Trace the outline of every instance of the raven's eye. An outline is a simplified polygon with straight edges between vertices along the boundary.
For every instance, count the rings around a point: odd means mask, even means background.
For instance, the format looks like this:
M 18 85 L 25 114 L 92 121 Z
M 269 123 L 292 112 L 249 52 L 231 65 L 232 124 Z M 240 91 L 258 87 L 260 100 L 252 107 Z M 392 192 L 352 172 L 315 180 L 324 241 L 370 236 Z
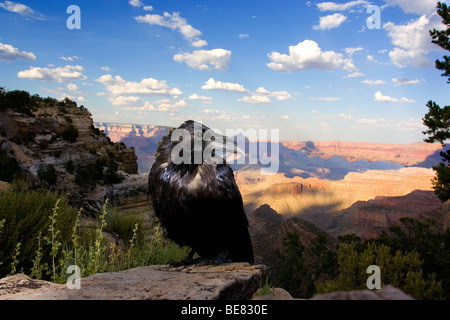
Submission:
M 215 136 L 211 136 L 211 141 L 215 141 L 216 137 L 215 139 Z

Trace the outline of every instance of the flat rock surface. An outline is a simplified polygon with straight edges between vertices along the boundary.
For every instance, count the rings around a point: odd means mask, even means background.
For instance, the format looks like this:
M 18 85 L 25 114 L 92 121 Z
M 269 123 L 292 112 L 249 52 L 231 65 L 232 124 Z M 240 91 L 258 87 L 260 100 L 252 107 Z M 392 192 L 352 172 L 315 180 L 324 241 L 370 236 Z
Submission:
M 43 281 L 33 280 L 23 275 L 18 275 L 0 280 L 0 300 L 162 300 L 212 300 L 221 299 L 225 300 L 242 299 L 249 299 L 261 286 L 262 278 L 266 272 L 266 267 L 262 265 L 251 266 L 246 263 L 233 263 L 216 266 L 209 265 L 174 268 L 165 265 L 159 266 L 140 267 L 120 272 L 97 274 L 81 279 L 81 289 L 71 289 L 65 284 L 58 285 Z

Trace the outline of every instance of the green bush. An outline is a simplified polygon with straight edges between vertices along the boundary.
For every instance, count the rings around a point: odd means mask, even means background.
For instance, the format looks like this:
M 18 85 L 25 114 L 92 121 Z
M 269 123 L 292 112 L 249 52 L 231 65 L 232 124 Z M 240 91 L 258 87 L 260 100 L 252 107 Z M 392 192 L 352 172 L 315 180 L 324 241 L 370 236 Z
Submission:
M 17 175 L 21 172 L 19 165 L 16 159 L 12 157 L 9 157 L 5 152 L 0 150 L 0 179 L 1 181 L 12 182 Z
M 38 178 L 42 181 L 44 181 L 51 185 L 55 184 L 57 180 L 57 176 L 56 171 L 53 165 L 49 164 L 50 165 L 40 165 L 37 174 Z
M 0 234 L 0 279 L 11 273 L 12 264 L 15 260 L 15 270 L 20 271 L 28 272 L 33 265 L 32 260 L 35 256 L 38 248 L 38 236 L 41 235 L 40 240 L 43 241 L 44 236 L 48 236 L 48 230 L 51 224 L 50 216 L 57 201 L 61 199 L 59 203 L 58 217 L 56 222 L 55 227 L 59 232 L 59 241 L 64 244 L 69 243 L 77 212 L 78 211 L 69 205 L 67 199 L 57 193 L 49 191 L 18 191 L 8 190 L 0 193 L 0 221 L 4 220 L 4 225 Z M 51 263 L 50 249 L 46 248 L 42 253 L 41 264 Z M 16 249 L 20 242 L 20 252 L 16 256 Z
M 65 140 L 71 143 L 74 143 L 77 139 L 79 135 L 79 133 L 77 129 L 71 124 L 69 124 L 61 133 L 61 137 Z

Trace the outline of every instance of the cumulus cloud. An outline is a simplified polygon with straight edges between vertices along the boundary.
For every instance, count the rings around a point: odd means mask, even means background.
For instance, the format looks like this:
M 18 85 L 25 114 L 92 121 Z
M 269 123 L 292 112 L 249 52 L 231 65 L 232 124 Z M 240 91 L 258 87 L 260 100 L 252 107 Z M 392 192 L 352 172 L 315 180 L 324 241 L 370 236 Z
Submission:
M 70 83 L 72 84 L 68 84 L 67 87 L 68 90 L 76 92 L 80 91 L 80 89 L 76 84 Z
M 198 47 L 207 45 L 206 41 L 200 39 L 201 32 L 190 25 L 185 18 L 181 17 L 178 12 L 169 13 L 165 11 L 163 15 L 153 14 L 147 14 L 144 16 L 139 16 L 135 17 L 135 20 L 140 23 L 147 23 L 151 25 L 156 25 L 169 28 L 169 29 L 178 31 L 186 38 L 190 41 L 193 46 Z
M 380 90 L 375 93 L 374 100 L 379 102 L 394 103 L 415 103 L 415 101 L 407 98 L 403 97 L 399 99 L 388 96 L 383 95 Z
M 70 82 L 74 80 L 87 80 L 87 77 L 83 75 L 82 71 L 85 69 L 81 66 L 72 66 L 68 65 L 64 67 L 50 68 L 31 67 L 27 70 L 21 71 L 17 74 L 19 78 L 23 78 L 35 80 L 49 81 L 66 82 Z
M 387 30 L 392 42 L 396 47 L 390 51 L 389 55 L 393 64 L 401 68 L 411 65 L 418 67 L 426 67 L 433 66 L 433 64 L 425 55 L 438 48 L 430 42 L 429 30 L 435 29 L 444 29 L 441 18 L 435 14 L 430 16 L 424 15 L 417 19 L 403 25 L 397 25 L 391 22 L 384 24 L 384 29 Z
M 360 82 L 370 86 L 382 85 L 386 84 L 386 82 L 382 80 L 364 80 Z
M 202 87 L 203 90 L 217 90 L 230 91 L 232 92 L 245 93 L 249 91 L 246 88 L 240 84 L 236 83 L 225 82 L 217 81 L 213 78 L 210 78 Z
M 370 2 L 363 0 L 354 0 L 356 1 L 352 1 L 345 3 L 326 2 L 318 3 L 317 6 L 320 11 L 346 11 L 358 6 L 365 6 L 370 5 Z
M 271 92 L 264 88 L 265 87 L 260 87 L 254 92 L 258 95 L 276 98 L 277 100 L 282 101 L 288 99 L 292 97 L 290 93 L 286 91 L 277 91 Z
M 432 13 L 436 11 L 436 6 L 437 0 L 383 0 L 390 6 L 398 6 L 406 13 L 414 13 L 419 15 L 423 15 Z
M 226 70 L 230 62 L 231 55 L 231 51 L 223 49 L 214 49 L 212 50 L 196 50 L 191 53 L 186 53 L 176 54 L 173 59 L 178 62 L 185 63 L 190 67 L 194 69 L 203 70 L 209 70 L 213 69 L 220 70 Z
M 336 13 L 332 15 L 322 16 L 321 15 L 320 20 L 318 25 L 313 26 L 313 29 L 318 30 L 324 30 L 336 28 L 340 26 L 343 22 L 347 20 L 347 17 L 342 14 L 338 13 Z
M 263 104 L 272 103 L 272 102 L 268 96 L 256 95 L 250 95 L 252 96 L 247 96 L 237 100 L 239 101 L 251 104 Z
M 141 0 L 130 0 L 129 3 L 131 5 L 135 7 L 142 7 L 144 5 Z
M 167 81 L 161 81 L 151 78 L 142 79 L 140 82 L 125 81 L 122 77 L 118 76 L 113 77 L 107 74 L 95 80 L 105 85 L 107 90 L 113 95 L 134 94 L 149 96 L 163 95 L 172 96 L 178 96 L 182 94 L 182 91 L 177 88 L 173 88 L 167 85 Z
M 344 77 L 345 78 L 354 78 L 363 77 L 364 75 L 363 73 L 359 72 L 355 72 L 353 73 L 352 73 Z
M 44 16 L 41 14 L 35 11 L 29 7 L 23 4 L 10 1 L 3 1 L 5 2 L 0 2 L 0 8 L 2 8 L 10 12 L 16 13 L 27 18 L 34 19 L 44 20 Z
M 13 61 L 19 59 L 20 59 L 28 61 L 33 61 L 37 58 L 36 57 L 33 53 L 24 51 L 20 51 L 19 49 L 12 46 L 12 45 L 0 43 L 0 60 L 7 61 Z
M 351 59 L 345 59 L 342 54 L 331 51 L 322 51 L 318 44 L 314 41 L 310 40 L 305 40 L 295 46 L 289 46 L 289 55 L 276 52 L 273 52 L 268 55 L 272 62 L 268 63 L 267 66 L 275 71 L 288 72 L 298 71 L 310 69 L 333 70 L 340 68 L 342 68 L 346 71 L 355 73 L 356 69 Z
M 207 101 L 211 101 L 213 97 L 201 96 L 197 94 L 193 94 L 188 97 L 189 100 L 196 100 Z

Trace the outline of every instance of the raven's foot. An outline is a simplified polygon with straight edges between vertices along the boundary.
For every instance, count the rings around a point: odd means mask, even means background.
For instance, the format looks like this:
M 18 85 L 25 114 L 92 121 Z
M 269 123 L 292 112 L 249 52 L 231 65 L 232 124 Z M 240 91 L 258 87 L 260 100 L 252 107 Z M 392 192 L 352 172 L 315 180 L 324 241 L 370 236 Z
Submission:
M 219 265 L 232 262 L 230 259 L 227 259 L 229 252 L 228 250 L 225 250 L 219 254 L 216 258 L 212 259 L 208 259 L 200 257 L 195 259 L 193 259 L 194 254 L 195 256 L 195 252 L 196 251 L 192 250 L 185 259 L 182 260 L 178 262 L 170 262 L 169 265 L 171 267 L 177 267 L 193 265 Z
M 172 267 L 178 267 L 191 265 L 196 263 L 194 261 L 198 259 L 193 259 L 194 254 L 195 256 L 195 251 L 193 250 L 191 250 L 187 257 L 182 260 L 178 262 L 169 262 L 169 266 Z

